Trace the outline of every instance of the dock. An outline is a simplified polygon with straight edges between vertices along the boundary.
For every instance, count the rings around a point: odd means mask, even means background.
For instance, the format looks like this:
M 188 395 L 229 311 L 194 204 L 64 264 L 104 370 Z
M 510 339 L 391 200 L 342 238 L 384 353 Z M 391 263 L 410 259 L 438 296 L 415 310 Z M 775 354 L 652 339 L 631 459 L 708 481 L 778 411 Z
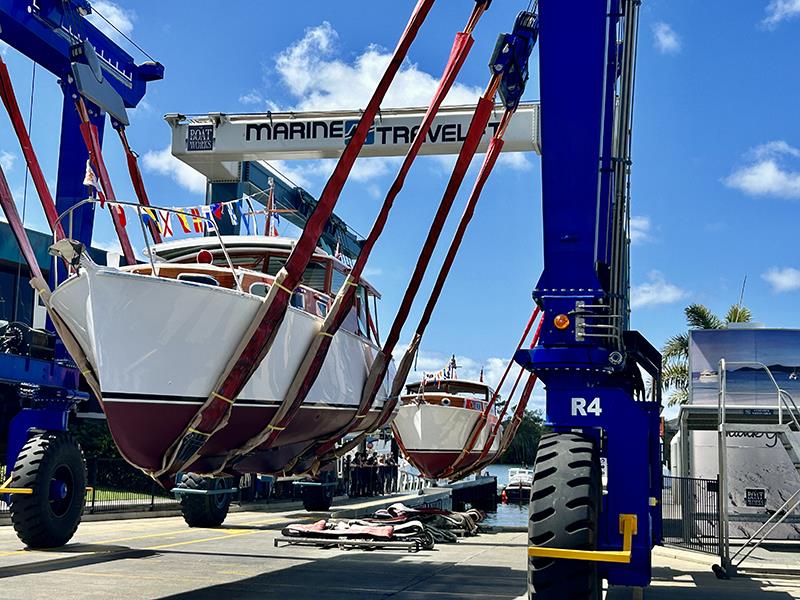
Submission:
M 294 509 L 271 511 L 246 511 L 232 513 L 222 527 L 189 529 L 180 517 L 166 517 L 84 522 L 70 544 L 51 551 L 31 551 L 23 549 L 11 526 L 0 527 L 0 578 L 4 583 L 4 597 L 48 600 L 99 599 L 267 599 L 271 598 L 353 600 L 389 598 L 399 600 L 527 599 L 526 566 L 527 533 L 521 529 L 496 530 L 412 554 L 400 549 L 372 550 L 274 546 L 282 528 L 290 522 L 311 521 L 328 516 Z M 694 553 L 658 548 L 654 556 L 654 581 L 644 597 L 653 600 L 683 600 L 723 598 L 727 600 L 788 600 L 800 597 L 800 578 L 794 575 L 761 575 L 720 582 L 711 572 L 709 560 L 697 560 Z M 343 518 L 364 514 L 386 504 L 386 498 L 338 505 L 330 512 Z M 621 600 L 634 597 L 629 589 L 612 589 L 605 594 L 606 600 Z M 427 497 L 418 498 L 427 502 L 439 500 L 448 495 L 436 490 Z M 394 498 L 412 504 L 414 496 Z

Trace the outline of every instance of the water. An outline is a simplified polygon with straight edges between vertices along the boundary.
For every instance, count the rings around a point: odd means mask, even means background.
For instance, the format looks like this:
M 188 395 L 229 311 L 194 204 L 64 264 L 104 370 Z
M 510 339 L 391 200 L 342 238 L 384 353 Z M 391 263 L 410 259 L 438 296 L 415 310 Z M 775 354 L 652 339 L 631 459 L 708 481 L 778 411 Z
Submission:
M 528 502 L 518 503 L 498 504 L 496 512 L 487 513 L 487 518 L 483 523 L 487 525 L 500 526 L 527 527 L 528 521 Z M 508 471 L 510 468 L 521 467 L 524 465 L 504 465 L 496 464 L 490 466 L 485 469 L 491 475 L 497 477 L 498 490 L 508 483 Z

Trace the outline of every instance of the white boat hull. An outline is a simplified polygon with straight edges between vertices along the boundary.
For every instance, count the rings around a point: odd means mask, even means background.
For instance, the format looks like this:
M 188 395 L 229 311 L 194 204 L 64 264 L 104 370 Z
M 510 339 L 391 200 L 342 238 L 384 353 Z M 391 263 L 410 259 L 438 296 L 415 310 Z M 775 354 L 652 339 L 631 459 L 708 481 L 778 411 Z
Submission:
M 425 477 L 436 479 L 440 478 L 445 470 L 456 462 L 467 442 L 480 415 L 480 411 L 459 407 L 420 403 L 408 403 L 401 406 L 393 422 L 394 431 L 400 440 L 407 459 L 418 468 Z M 460 467 L 470 466 L 478 459 L 485 445 L 494 421 L 490 421 L 482 430 L 472 450 L 460 463 Z M 499 450 L 500 436 L 499 432 L 493 441 L 486 458 L 493 458 Z
M 72 330 L 97 373 L 108 423 L 122 453 L 133 463 L 147 470 L 160 468 L 161 457 L 204 402 L 252 320 L 263 298 L 224 288 L 143 275 L 94 266 L 55 289 L 51 304 Z M 264 472 L 280 469 L 284 454 L 291 457 L 293 447 L 324 437 L 348 422 L 360 400 L 363 384 L 378 349 L 373 343 L 341 329 L 335 337 L 320 373 L 298 415 L 287 430 L 282 433 L 268 458 L 252 458 L 250 469 Z M 285 394 L 307 348 L 321 324 L 320 318 L 290 307 L 270 351 L 236 400 L 229 424 L 207 443 L 203 457 L 193 468 L 211 470 L 223 455 L 265 427 Z M 373 425 L 389 391 L 386 380 L 362 429 Z M 285 452 L 275 452 L 275 447 L 284 447 Z

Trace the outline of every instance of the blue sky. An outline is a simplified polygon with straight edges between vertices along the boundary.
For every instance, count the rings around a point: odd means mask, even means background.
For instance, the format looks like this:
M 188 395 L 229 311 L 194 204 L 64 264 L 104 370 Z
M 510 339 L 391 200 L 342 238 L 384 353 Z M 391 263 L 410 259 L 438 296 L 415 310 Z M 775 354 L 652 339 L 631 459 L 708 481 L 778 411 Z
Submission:
M 720 312 L 737 300 L 744 276 L 748 277 L 745 298 L 756 319 L 770 326 L 800 327 L 800 264 L 796 244 L 800 215 L 800 80 L 795 59 L 800 55 L 800 0 L 710 0 L 702 3 L 648 0 L 642 9 L 634 130 L 632 279 L 634 304 L 633 322 L 656 346 L 683 327 L 682 306 L 699 301 Z M 215 1 L 171 1 L 168 9 L 154 1 L 106 0 L 95 6 L 166 66 L 166 80 L 152 84 L 143 105 L 133 113 L 129 136 L 143 163 L 148 190 L 155 205 L 186 206 L 203 203 L 202 179 L 176 164 L 168 154 L 169 129 L 162 119 L 164 113 L 249 112 L 276 109 L 362 108 L 414 2 L 370 2 L 227 3 L 224 20 Z M 451 353 L 456 353 L 470 376 L 485 364 L 491 380 L 513 349 L 531 308 L 530 292 L 542 268 L 539 159 L 534 155 L 507 155 L 494 172 L 422 346 L 420 369 L 439 369 Z M 424 157 L 417 162 L 369 267 L 372 282 L 383 292 L 382 331 L 388 327 L 449 174 L 449 160 Z M 446 58 L 454 33 L 464 25 L 472 3 L 440 0 L 433 10 L 384 106 L 426 104 Z M 495 0 L 476 31 L 476 43 L 450 101 L 474 101 L 488 79 L 486 64 L 498 33 L 509 29 L 525 1 Z M 336 211 L 359 232 L 367 232 L 397 163 L 381 159 L 360 160 Z M 54 184 L 61 97 L 53 75 L 37 70 L 32 134 L 48 179 Z M 21 205 L 25 164 L 6 120 L 0 120 L 0 158 Z M 307 161 L 280 164 L 290 177 L 317 195 L 332 164 Z M 24 113 L 28 112 L 32 64 L 7 47 L 4 51 Z M 119 199 L 133 199 L 119 143 L 109 134 L 106 155 Z M 25 222 L 41 229 L 45 221 L 29 188 Z M 104 246 L 114 242 L 108 215 L 99 216 L 95 240 Z M 525 98 L 538 98 L 536 66 Z M 444 238 L 455 226 L 458 204 Z M 426 282 L 418 304 L 422 304 L 431 282 Z M 406 330 L 410 336 L 418 306 Z

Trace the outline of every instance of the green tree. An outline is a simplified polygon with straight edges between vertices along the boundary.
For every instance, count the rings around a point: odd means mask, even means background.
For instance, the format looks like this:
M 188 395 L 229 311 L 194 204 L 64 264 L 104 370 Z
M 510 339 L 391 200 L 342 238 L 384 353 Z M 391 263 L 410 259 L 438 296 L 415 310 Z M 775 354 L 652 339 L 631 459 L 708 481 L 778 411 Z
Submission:
M 689 334 L 685 332 L 669 338 L 662 349 L 663 362 L 662 375 L 662 383 L 664 392 L 669 393 L 668 400 L 669 405 L 685 404 L 688 400 L 689 376 L 688 366 Z M 724 318 L 720 318 L 704 305 L 698 304 L 692 304 L 684 309 L 687 323 L 689 329 L 722 329 L 730 323 L 747 323 L 752 321 L 751 311 L 746 307 L 740 304 L 735 304 L 730 307 Z
M 519 427 L 513 440 L 499 462 L 505 464 L 520 464 L 533 465 L 540 438 L 547 430 L 542 412 L 538 410 L 525 410 Z M 505 428 L 509 426 L 511 419 L 507 419 L 503 424 Z

